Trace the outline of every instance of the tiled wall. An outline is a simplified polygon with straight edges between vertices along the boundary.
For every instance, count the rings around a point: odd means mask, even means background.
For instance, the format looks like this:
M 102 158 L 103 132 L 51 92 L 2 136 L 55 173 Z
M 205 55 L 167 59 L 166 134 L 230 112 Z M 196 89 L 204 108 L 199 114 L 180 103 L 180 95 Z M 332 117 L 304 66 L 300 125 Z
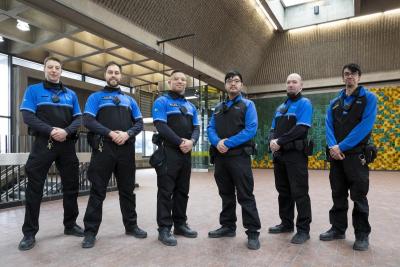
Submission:
M 374 163 L 370 164 L 370 169 L 377 170 L 400 170 L 400 86 L 392 87 L 369 88 L 373 92 L 378 96 L 378 113 L 372 135 L 372 140 L 379 150 L 379 154 Z M 309 133 L 315 143 L 313 156 L 309 157 L 309 169 L 325 169 L 329 167 L 325 160 L 325 147 L 326 143 L 325 136 L 325 116 L 329 101 L 335 97 L 338 93 L 318 93 L 305 95 L 313 102 L 313 127 Z M 273 98 L 254 99 L 256 105 L 259 119 L 259 127 L 256 138 L 256 142 L 258 146 L 258 154 L 253 161 L 253 167 L 258 168 L 272 168 L 271 156 L 267 151 L 267 140 L 274 112 L 277 107 L 286 97 L 271 97 Z

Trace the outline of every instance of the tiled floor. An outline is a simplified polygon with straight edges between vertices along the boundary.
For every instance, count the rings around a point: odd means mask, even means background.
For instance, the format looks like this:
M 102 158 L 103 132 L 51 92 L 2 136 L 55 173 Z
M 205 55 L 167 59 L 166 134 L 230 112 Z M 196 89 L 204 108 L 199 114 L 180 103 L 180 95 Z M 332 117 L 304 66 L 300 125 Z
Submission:
M 372 228 L 370 251 L 364 252 L 356 252 L 351 249 L 354 239 L 352 226 L 348 231 L 346 240 L 323 242 L 318 240 L 319 233 L 329 228 L 328 213 L 331 203 L 328 175 L 328 171 L 310 171 L 310 192 L 313 214 L 313 221 L 311 227 L 311 239 L 305 245 L 294 245 L 289 243 L 292 234 L 272 235 L 267 233 L 267 228 L 279 222 L 277 204 L 277 194 L 274 187 L 272 170 L 255 170 L 255 193 L 263 228 L 261 232 L 261 250 L 251 251 L 246 248 L 246 238 L 241 222 L 240 208 L 238 205 L 238 229 L 236 238 L 212 239 L 207 238 L 207 232 L 219 226 L 218 217 L 221 205 L 212 173 L 193 173 L 188 210 L 189 224 L 200 233 L 197 239 L 178 238 L 178 247 L 166 247 L 157 240 L 156 221 L 156 182 L 154 170 L 139 170 L 136 177 L 141 186 L 137 191 L 137 208 L 140 226 L 149 232 L 148 239 L 139 240 L 124 234 L 119 207 L 117 191 L 109 193 L 104 205 L 103 220 L 96 245 L 93 249 L 83 249 L 79 246 L 82 239 L 63 235 L 62 216 L 62 201 L 43 202 L 40 219 L 40 230 L 37 236 L 37 243 L 33 250 L 21 252 L 17 249 L 18 243 L 22 237 L 21 230 L 24 214 L 24 207 L 0 210 L 0 266 L 7 266 L 175 266 L 361 266 L 400 266 L 400 172 L 372 172 L 369 197 L 370 207 L 370 221 Z M 87 203 L 87 197 L 79 197 L 80 214 L 78 222 L 82 225 L 82 219 Z

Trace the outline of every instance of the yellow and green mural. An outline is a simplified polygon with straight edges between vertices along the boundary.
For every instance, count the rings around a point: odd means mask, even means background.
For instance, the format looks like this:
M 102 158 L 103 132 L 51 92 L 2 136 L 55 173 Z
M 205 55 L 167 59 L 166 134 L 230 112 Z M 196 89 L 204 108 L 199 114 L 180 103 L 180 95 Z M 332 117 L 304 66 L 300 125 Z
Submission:
M 372 135 L 372 140 L 379 150 L 378 158 L 373 163 L 369 165 L 371 170 L 400 170 L 400 86 L 394 86 L 390 87 L 368 88 L 378 96 L 378 112 L 376 121 Z M 309 157 L 309 169 L 326 169 L 329 167 L 325 160 L 325 114 L 330 100 L 336 96 L 337 92 L 329 93 L 318 93 L 305 95 L 313 102 L 313 127 L 309 133 L 315 144 L 314 149 L 314 155 Z M 275 97 L 259 99 L 254 100 L 257 109 L 259 121 L 259 128 L 256 137 L 256 141 L 258 148 L 258 153 L 253 162 L 253 168 L 273 168 L 271 157 L 267 150 L 267 140 L 272 121 L 272 117 L 277 106 L 284 101 L 285 97 L 281 96 Z

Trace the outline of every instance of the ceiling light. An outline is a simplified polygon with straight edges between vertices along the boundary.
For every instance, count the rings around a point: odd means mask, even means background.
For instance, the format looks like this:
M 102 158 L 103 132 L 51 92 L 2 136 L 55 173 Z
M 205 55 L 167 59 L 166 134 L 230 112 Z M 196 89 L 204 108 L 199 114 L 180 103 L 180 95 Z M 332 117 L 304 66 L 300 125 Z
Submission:
M 24 31 L 30 31 L 30 28 L 29 24 L 23 21 L 19 20 L 17 20 L 17 24 L 16 26 L 19 30 Z
M 385 15 L 394 14 L 400 14 L 400 7 L 399 9 L 395 9 L 386 11 L 384 13 Z
M 355 17 L 350 18 L 349 20 L 353 22 L 368 21 L 373 20 L 371 19 L 375 19 L 383 14 L 383 12 L 378 12 L 380 13 L 375 13 L 367 15 Z
M 0 36 L 0 42 L 4 42 L 4 40 L 3 36 Z

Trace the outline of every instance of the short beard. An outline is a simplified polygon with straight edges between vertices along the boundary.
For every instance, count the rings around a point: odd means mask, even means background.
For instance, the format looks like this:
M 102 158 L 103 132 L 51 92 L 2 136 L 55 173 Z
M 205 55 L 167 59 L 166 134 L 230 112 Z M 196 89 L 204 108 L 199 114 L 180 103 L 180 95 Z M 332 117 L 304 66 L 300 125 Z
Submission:
M 107 85 L 110 87 L 118 87 L 119 86 L 119 82 L 115 80 L 113 81 L 116 81 L 117 84 L 115 86 L 113 85 L 108 81 L 107 80 Z
M 299 92 L 296 93 L 292 92 L 287 92 L 287 97 L 291 99 L 296 98 L 296 96 L 297 96 Z

